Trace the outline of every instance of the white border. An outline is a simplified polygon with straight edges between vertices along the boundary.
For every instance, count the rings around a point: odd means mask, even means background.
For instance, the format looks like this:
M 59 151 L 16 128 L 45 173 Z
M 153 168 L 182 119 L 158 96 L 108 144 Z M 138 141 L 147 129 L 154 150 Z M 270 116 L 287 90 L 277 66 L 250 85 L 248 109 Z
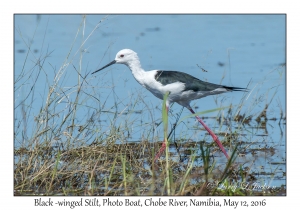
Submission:
M 21 197 L 13 196 L 13 13 L 64 13 L 68 12 L 73 13 L 241 13 L 287 13 L 287 67 L 288 71 L 287 76 L 287 111 L 288 115 L 287 134 L 287 171 L 288 169 L 287 186 L 288 189 L 286 197 L 233 197 L 232 200 L 238 201 L 245 200 L 249 202 L 252 200 L 267 199 L 267 206 L 262 208 L 282 209 L 291 206 L 292 208 L 298 206 L 299 196 L 299 166 L 297 163 L 299 151 L 297 147 L 300 141 L 298 136 L 299 124 L 298 109 L 299 88 L 297 85 L 300 78 L 299 73 L 299 55 L 300 19 L 297 1 L 259 1 L 255 0 L 249 1 L 187 1 L 165 1 L 165 3 L 156 0 L 146 1 L 83 1 L 79 2 L 71 1 L 57 1 L 55 0 L 43 2 L 39 1 L 28 0 L 26 1 L 13 1 L 1 3 L 1 50 L 1 85 L 0 89 L 1 93 L 1 126 L 0 124 L 1 132 L 1 176 L 2 180 L 1 197 L 1 205 L 3 209 L 15 209 L 19 207 L 21 209 L 32 209 L 35 197 Z M 72 200 L 80 198 L 78 197 L 51 197 L 55 200 L 61 199 Z M 182 197 L 175 197 L 179 200 L 185 200 L 190 198 Z M 122 206 L 122 209 L 133 209 L 135 208 Z M 223 197 L 214 197 L 214 198 L 222 201 Z M 206 199 L 209 197 L 200 197 L 199 199 Z M 118 197 L 123 200 L 127 197 Z M 172 197 L 164 197 L 164 199 L 168 199 Z M 154 207 L 160 209 L 166 207 Z M 171 207 L 179 209 L 183 207 Z M 68 206 L 64 209 L 70 209 Z M 147 197 L 142 198 L 140 199 L 147 199 Z

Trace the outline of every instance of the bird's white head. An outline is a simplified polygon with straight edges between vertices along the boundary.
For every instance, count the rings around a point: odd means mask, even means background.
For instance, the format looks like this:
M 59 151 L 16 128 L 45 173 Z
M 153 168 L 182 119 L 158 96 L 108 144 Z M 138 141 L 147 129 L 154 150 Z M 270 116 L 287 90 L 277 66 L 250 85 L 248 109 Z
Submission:
M 115 59 L 116 63 L 123 64 L 127 64 L 127 65 L 131 62 L 136 61 L 134 60 L 138 60 L 138 58 L 137 53 L 130 49 L 122 49 L 124 50 L 120 50 L 116 55 Z
M 134 63 L 139 64 L 139 59 L 137 55 L 137 53 L 130 49 L 122 49 L 124 50 L 120 50 L 116 55 L 115 60 L 114 60 L 108 64 L 97 70 L 92 73 L 93 74 L 104 69 L 105 68 L 113 64 L 124 64 L 128 66 L 132 65 Z

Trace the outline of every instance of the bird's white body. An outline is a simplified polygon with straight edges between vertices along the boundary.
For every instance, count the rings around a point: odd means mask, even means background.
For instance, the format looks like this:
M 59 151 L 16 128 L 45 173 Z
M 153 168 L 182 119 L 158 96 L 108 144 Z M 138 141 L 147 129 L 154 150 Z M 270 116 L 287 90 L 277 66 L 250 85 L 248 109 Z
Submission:
M 140 81 L 135 77 L 137 81 L 154 95 L 162 100 L 164 95 L 168 92 L 170 93 L 167 100 L 167 105 L 168 107 L 170 103 L 176 102 L 181 105 L 188 108 L 190 107 L 189 105 L 190 101 L 201 98 L 205 97 L 205 96 L 217 94 L 224 92 L 228 92 L 229 91 L 223 88 L 219 88 L 211 91 L 198 91 L 196 92 L 192 90 L 184 90 L 185 88 L 185 83 L 180 82 L 170 83 L 172 84 L 162 85 L 160 82 L 156 81 L 154 76 L 157 72 L 157 70 L 153 70 L 151 71 L 144 71 L 144 78 Z

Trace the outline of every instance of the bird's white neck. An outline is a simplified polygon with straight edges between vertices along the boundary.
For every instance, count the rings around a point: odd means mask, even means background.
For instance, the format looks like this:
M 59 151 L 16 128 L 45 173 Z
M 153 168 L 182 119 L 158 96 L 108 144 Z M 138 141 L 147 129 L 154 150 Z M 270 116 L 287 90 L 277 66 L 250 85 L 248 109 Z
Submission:
M 131 71 L 135 79 L 142 85 L 143 85 L 143 80 L 145 72 L 142 68 L 139 60 L 137 59 L 131 62 L 127 63 L 126 64 Z

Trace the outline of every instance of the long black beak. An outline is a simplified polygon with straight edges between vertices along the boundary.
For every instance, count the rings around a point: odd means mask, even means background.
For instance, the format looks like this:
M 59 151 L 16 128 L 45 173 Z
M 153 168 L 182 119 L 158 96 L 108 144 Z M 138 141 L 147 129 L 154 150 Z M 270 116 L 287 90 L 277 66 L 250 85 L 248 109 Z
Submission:
M 106 68 L 107 67 L 116 63 L 116 60 L 113 61 L 101 68 L 97 70 L 90 74 L 93 74 Z

